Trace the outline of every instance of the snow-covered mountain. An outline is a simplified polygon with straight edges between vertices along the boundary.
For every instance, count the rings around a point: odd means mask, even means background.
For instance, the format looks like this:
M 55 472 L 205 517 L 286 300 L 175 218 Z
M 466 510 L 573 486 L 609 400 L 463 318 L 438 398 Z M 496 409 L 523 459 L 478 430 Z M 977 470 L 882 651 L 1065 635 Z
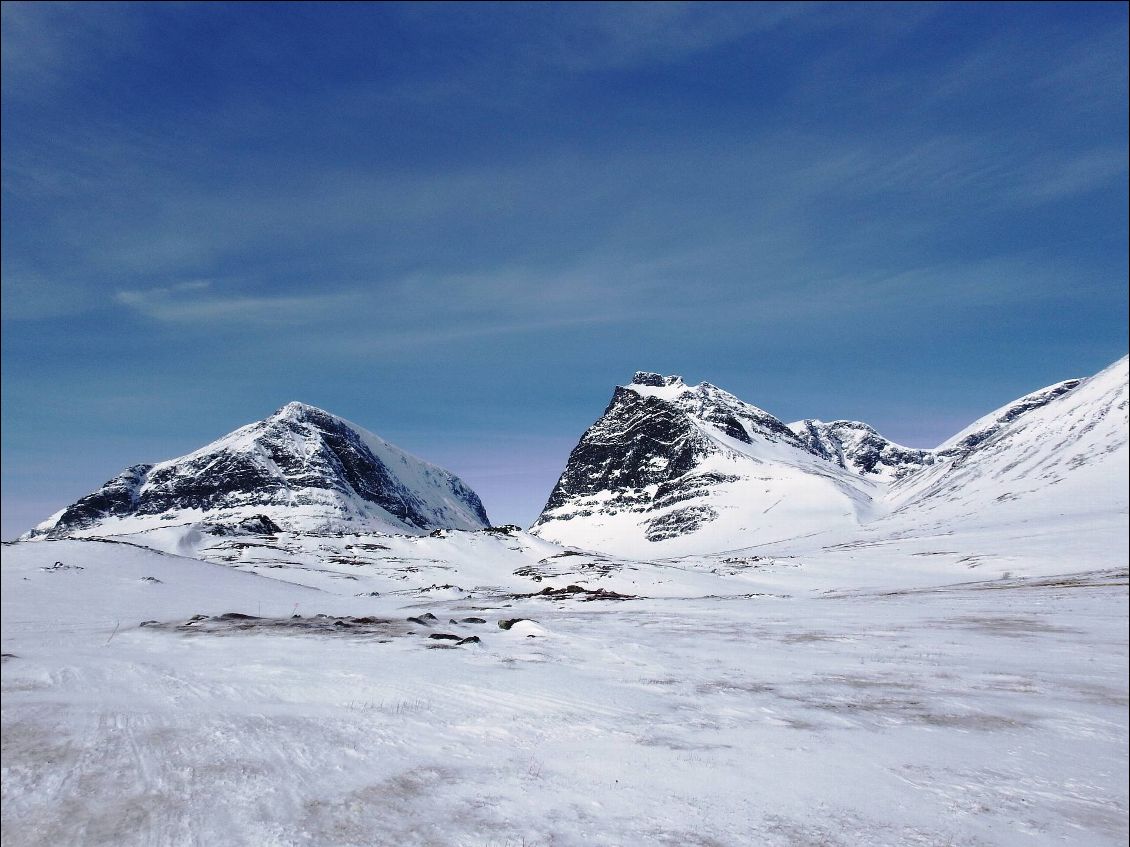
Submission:
M 441 528 L 477 529 L 490 525 L 479 497 L 455 475 L 410 455 L 372 433 L 316 407 L 292 401 L 262 421 L 249 424 L 185 456 L 154 464 L 135 465 L 35 528 L 27 538 L 128 534 L 203 522 L 214 531 L 267 531 L 280 528 L 292 531 L 330 531 L 423 532 Z
M 973 522 L 983 526 L 1005 523 L 1037 523 L 1073 516 L 1126 515 L 1128 502 L 1128 371 L 1126 356 L 1091 378 L 1059 383 L 1028 395 L 991 413 L 942 444 L 935 452 L 940 461 L 894 483 L 886 497 L 890 512 L 874 529 L 893 527 L 935 528 L 951 531 Z
M 1126 358 L 1088 380 L 1068 380 L 1031 393 L 983 417 L 934 450 L 898 446 L 862 422 L 803 420 L 790 425 L 708 383 L 689 387 L 678 377 L 639 372 L 630 385 L 618 387 L 604 415 L 581 437 L 532 532 L 552 541 L 624 555 L 661 556 L 714 552 L 810 535 L 849 532 L 868 527 L 941 527 L 976 515 L 985 521 L 1025 519 L 1023 510 L 1038 499 L 1048 509 L 1126 509 Z M 1009 509 L 1003 504 L 1022 501 L 1024 505 Z
M 809 450 L 805 441 L 776 417 L 708 383 L 689 387 L 678 377 L 638 371 L 630 385 L 617 387 L 604 415 L 581 437 L 532 532 L 551 541 L 626 555 L 676 555 L 687 552 L 709 552 L 789 537 L 815 526 L 852 528 L 871 516 L 882 485 Z

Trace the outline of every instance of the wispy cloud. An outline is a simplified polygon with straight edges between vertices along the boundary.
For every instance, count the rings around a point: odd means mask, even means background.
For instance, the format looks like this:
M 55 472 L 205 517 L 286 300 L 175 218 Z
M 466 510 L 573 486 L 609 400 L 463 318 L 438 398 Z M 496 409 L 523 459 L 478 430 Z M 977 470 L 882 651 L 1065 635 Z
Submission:
M 282 325 L 305 325 L 343 314 L 357 298 L 352 294 L 254 296 L 226 293 L 214 290 L 212 282 L 197 280 L 148 289 L 119 291 L 113 296 L 117 302 L 149 318 L 164 322 L 181 323 L 207 322 L 211 324 L 235 323 L 268 327 Z
M 1017 195 L 1020 199 L 1028 198 L 1038 202 L 1050 202 L 1086 194 L 1097 189 L 1109 188 L 1112 184 L 1119 183 L 1125 184 L 1128 167 L 1126 149 L 1096 149 L 1071 157 L 1042 163 L 1028 172 L 1026 182 L 1020 186 Z
M 143 15 L 129 3 L 29 2 L 7 0 L 0 7 L 2 51 L 2 83 L 4 96 L 22 99 L 38 97 L 48 90 L 70 82 L 116 56 L 136 53 L 142 46 L 140 36 L 149 15 Z

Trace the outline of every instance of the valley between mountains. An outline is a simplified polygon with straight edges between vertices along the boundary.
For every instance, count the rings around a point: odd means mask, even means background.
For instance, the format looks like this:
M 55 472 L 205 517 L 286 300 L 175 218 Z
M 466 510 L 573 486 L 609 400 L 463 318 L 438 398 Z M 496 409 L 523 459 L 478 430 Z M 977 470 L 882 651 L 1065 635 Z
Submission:
M 783 421 L 715 386 L 642 371 L 621 387 L 578 443 L 532 527 L 492 526 L 481 499 L 458 477 L 329 412 L 296 401 L 181 458 L 133 466 L 3 548 L 3 840 L 5 844 L 502 845 L 1116 845 L 1128 842 L 1127 358 L 1096 374 L 1055 384 L 1003 405 L 934 449 L 905 448 L 858 421 Z

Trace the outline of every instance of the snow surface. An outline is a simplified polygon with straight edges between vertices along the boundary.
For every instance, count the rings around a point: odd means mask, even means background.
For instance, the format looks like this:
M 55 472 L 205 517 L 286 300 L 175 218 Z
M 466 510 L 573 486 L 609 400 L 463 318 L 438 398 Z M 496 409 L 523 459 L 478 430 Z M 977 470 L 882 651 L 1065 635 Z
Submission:
M 225 565 L 99 540 L 24 542 L 3 547 L 3 844 L 510 845 L 875 845 L 1115 845 L 1127 842 L 1127 583 L 1125 549 L 1102 545 L 1121 528 L 1109 523 L 1096 548 L 1076 547 L 1069 526 L 1054 541 L 1073 555 L 1051 559 L 1045 538 L 1007 542 L 1007 557 L 990 551 L 995 536 L 941 537 L 826 549 L 635 562 L 565 550 L 525 533 L 452 532 L 429 536 L 317 538 L 283 533 L 257 547 L 203 549 Z M 518 596 L 575 583 L 637 595 L 622 601 Z M 387 620 L 379 635 L 320 623 L 317 614 Z M 255 617 L 193 624 L 192 617 L 229 612 Z M 431 634 L 480 638 L 457 648 Z M 290 631 L 284 625 L 309 622 L 322 628 Z

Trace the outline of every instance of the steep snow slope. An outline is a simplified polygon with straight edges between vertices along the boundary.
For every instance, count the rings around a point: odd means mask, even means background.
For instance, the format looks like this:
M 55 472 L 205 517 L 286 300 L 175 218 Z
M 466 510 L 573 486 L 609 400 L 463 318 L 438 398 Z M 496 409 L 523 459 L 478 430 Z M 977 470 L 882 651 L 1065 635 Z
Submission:
M 352 423 L 312 406 L 291 402 L 266 419 L 241 428 L 185 456 L 156 464 L 133 466 L 35 529 L 28 537 L 72 537 L 131 533 L 162 526 L 194 524 L 233 526 L 248 520 L 273 522 L 283 529 L 306 531 L 370 530 L 419 532 L 439 528 L 477 529 L 490 523 L 477 495 L 453 474 L 414 457 Z
M 971 523 L 981 526 L 1014 523 L 1036 524 L 1065 516 L 1081 519 L 1098 515 L 1126 516 L 1127 509 L 1127 357 L 1123 358 L 1089 379 L 1051 386 L 993 412 L 942 445 L 938 453 L 954 456 L 894 483 L 887 497 L 892 512 L 871 528 L 875 533 L 899 529 L 923 532 L 939 529 L 957 530 Z
M 1083 379 L 1069 379 L 1038 390 L 1022 397 L 980 418 L 938 446 L 935 451 L 941 456 L 956 456 L 966 453 L 988 439 L 1009 424 L 1027 413 L 1043 407 L 1052 401 L 1073 390 L 1082 383 Z
M 830 527 L 853 527 L 871 515 L 880 486 L 808 451 L 802 439 L 775 417 L 708 383 L 689 387 L 678 377 L 639 372 L 630 385 L 618 387 L 604 415 L 581 437 L 532 532 L 551 541 L 623 555 L 664 556 L 715 551 L 775 540 Z

